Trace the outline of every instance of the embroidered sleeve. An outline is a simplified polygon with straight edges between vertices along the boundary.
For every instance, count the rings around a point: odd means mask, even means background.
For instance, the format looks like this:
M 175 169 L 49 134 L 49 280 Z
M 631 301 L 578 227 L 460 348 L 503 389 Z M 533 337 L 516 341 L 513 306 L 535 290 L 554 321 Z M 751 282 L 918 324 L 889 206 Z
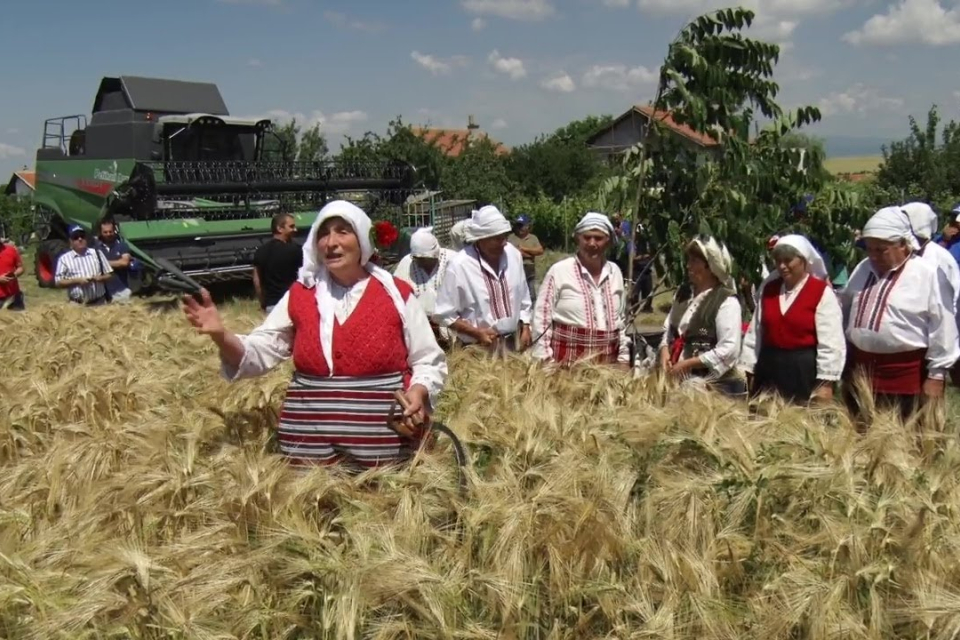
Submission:
M 289 358 L 292 352 L 293 334 L 293 326 L 288 313 L 288 294 L 286 292 L 261 325 L 248 335 L 237 335 L 244 347 L 244 357 L 235 369 L 221 361 L 221 376 L 231 382 L 242 379 L 256 377 L 264 374 Z
M 739 364 L 740 368 L 747 373 L 753 374 L 759 355 L 761 340 L 760 334 L 762 323 L 761 311 L 762 305 L 757 297 L 753 315 L 747 331 L 743 338 L 743 343 L 740 355 Z
M 446 357 L 443 351 L 438 344 L 429 323 L 428 317 L 416 296 L 410 295 L 406 301 L 404 335 L 408 352 L 408 363 L 412 371 L 411 385 L 420 384 L 427 389 L 432 407 L 436 407 L 439 396 L 444 386 L 448 371 Z
M 836 294 L 828 284 L 817 307 L 815 317 L 817 336 L 817 379 L 825 381 L 835 381 L 839 380 L 844 369 L 846 358 L 846 343 L 843 327 L 843 315 L 841 306 Z
M 554 309 L 558 290 L 556 283 L 555 268 L 551 267 L 548 271 L 542 284 L 533 312 L 531 338 L 535 341 L 532 352 L 534 358 L 546 360 L 552 358 L 553 354 L 551 346 Z
M 461 300 L 462 296 L 462 289 L 458 282 L 463 276 L 462 267 L 457 263 L 451 261 L 444 276 L 443 281 L 438 290 L 433 317 L 434 321 L 441 327 L 449 327 L 461 317 L 463 305 Z
M 716 319 L 717 344 L 714 348 L 700 356 L 701 362 L 717 376 L 721 376 L 735 366 L 740 355 L 742 340 L 742 313 L 740 304 L 736 297 L 731 296 L 720 306 Z
M 520 276 L 520 281 L 519 285 L 522 293 L 521 295 L 519 321 L 526 325 L 530 325 L 532 318 L 532 299 L 530 289 L 525 277 L 523 276 L 522 263 L 521 259 L 519 272 Z
M 928 299 L 928 311 L 929 323 L 928 327 L 929 343 L 927 355 L 929 366 L 929 378 L 936 380 L 942 380 L 946 377 L 946 373 L 956 362 L 960 356 L 960 339 L 955 318 L 948 313 L 948 308 L 942 299 L 939 286 L 929 286 L 930 291 Z

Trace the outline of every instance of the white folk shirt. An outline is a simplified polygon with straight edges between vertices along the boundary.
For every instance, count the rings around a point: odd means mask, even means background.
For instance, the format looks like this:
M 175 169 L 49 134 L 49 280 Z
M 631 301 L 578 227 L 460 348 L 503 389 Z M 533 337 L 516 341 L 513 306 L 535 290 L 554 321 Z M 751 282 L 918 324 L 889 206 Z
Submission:
M 817 336 L 817 380 L 836 381 L 841 378 L 846 363 L 846 342 L 844 334 L 843 312 L 836 294 L 829 281 L 815 311 L 815 321 Z M 752 374 L 762 348 L 762 336 L 758 335 L 762 326 L 762 303 L 758 303 L 748 330 L 743 339 L 743 344 L 739 365 L 742 370 Z M 786 313 L 810 278 L 808 274 L 789 292 L 781 280 L 779 304 L 782 315 Z M 760 287 L 760 292 L 770 283 L 764 282 Z
M 720 377 L 727 373 L 736 365 L 741 351 L 742 337 L 742 311 L 740 303 L 736 296 L 730 296 L 719 307 L 715 323 L 717 342 L 713 349 L 699 355 L 701 361 L 710 371 L 713 376 Z M 677 333 L 672 333 L 670 327 L 671 313 L 664 322 L 664 331 L 660 346 L 669 348 L 674 339 L 685 332 L 695 312 L 704 299 L 713 289 L 708 289 L 692 298 L 678 324 Z
M 577 258 L 571 257 L 560 261 L 549 269 L 541 286 L 532 317 L 533 357 L 541 359 L 549 359 L 553 356 L 551 346 L 553 322 L 586 328 L 591 325 L 586 295 L 590 296 L 593 312 L 593 326 L 602 330 L 617 330 L 620 334 L 620 349 L 617 361 L 621 363 L 629 363 L 629 339 L 626 334 L 624 281 L 620 268 L 608 260 L 604 265 L 598 283 Z M 605 284 L 608 280 L 616 316 L 612 318 L 607 317 L 604 301 Z M 581 286 L 586 286 L 589 290 L 584 292 Z
M 921 258 L 933 266 L 938 270 L 938 277 L 941 288 L 941 296 L 951 314 L 956 314 L 958 298 L 960 294 L 960 266 L 948 250 L 934 242 L 927 242 L 920 254 Z
M 840 297 L 848 341 L 862 351 L 880 354 L 896 353 L 926 348 L 930 379 L 943 380 L 947 371 L 960 357 L 960 341 L 956 324 L 941 296 L 936 268 L 915 254 L 902 265 L 880 280 L 887 280 L 872 287 L 865 300 L 864 292 L 868 283 L 878 278 L 868 259 L 863 260 L 855 269 Z M 891 287 L 888 283 L 892 277 L 898 277 Z
M 229 381 L 260 376 L 292 356 L 294 328 L 288 313 L 289 291 L 281 298 L 262 324 L 247 335 L 238 335 L 245 348 L 244 356 L 238 367 L 234 369 L 222 362 L 221 375 Z M 447 375 L 447 367 L 445 355 L 437 343 L 429 324 L 428 318 L 416 296 L 411 295 L 406 302 L 404 317 L 404 338 L 408 352 L 408 362 L 412 371 L 411 385 L 420 383 L 428 390 L 431 404 L 435 407 Z M 366 278 L 350 288 L 342 287 L 328 279 L 331 294 L 336 301 L 335 316 L 342 325 L 356 308 L 371 279 Z
M 458 320 L 463 320 L 478 328 L 494 328 L 502 335 L 513 333 L 518 329 L 520 323 L 530 324 L 532 303 L 523 267 L 521 252 L 510 244 L 506 244 L 497 273 L 480 256 L 475 246 L 469 245 L 452 257 L 439 291 L 433 318 L 442 327 L 448 327 Z M 492 300 L 487 278 L 494 282 L 494 287 L 500 289 L 496 282 L 500 276 L 504 275 L 507 308 L 505 313 L 503 299 Z M 473 338 L 464 334 L 458 334 L 462 341 L 468 343 L 476 342 Z
M 91 278 L 104 274 L 112 274 L 113 270 L 104 254 L 95 248 L 87 247 L 82 254 L 72 250 L 63 253 L 58 260 L 55 272 L 55 281 L 84 277 Z M 75 285 L 68 288 L 69 299 L 78 302 L 89 302 L 103 298 L 106 294 L 105 284 L 101 282 L 92 282 L 82 285 Z
M 437 267 L 432 274 L 428 274 L 418 266 L 411 255 L 404 256 L 397 265 L 394 271 L 395 276 L 411 285 L 421 304 L 428 316 L 432 315 L 435 310 L 437 294 L 442 284 L 450 261 L 455 252 L 447 249 L 441 249 Z

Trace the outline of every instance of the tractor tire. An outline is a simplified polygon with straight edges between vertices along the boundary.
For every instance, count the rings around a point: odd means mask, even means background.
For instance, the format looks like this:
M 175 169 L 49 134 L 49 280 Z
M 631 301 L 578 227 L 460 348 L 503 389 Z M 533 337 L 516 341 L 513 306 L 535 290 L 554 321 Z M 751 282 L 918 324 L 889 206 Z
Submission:
M 41 288 L 55 288 L 55 272 L 58 259 L 64 253 L 69 250 L 69 245 L 66 241 L 58 239 L 50 239 L 41 242 L 37 249 L 35 257 L 35 273 L 38 284 Z

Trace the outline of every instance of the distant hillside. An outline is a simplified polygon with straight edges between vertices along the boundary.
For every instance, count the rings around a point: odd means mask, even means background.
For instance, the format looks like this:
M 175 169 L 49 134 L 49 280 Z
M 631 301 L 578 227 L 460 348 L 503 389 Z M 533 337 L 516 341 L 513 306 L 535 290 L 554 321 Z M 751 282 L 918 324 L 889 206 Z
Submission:
M 889 138 L 871 137 L 839 136 L 823 136 L 825 151 L 828 158 L 880 156 L 882 146 L 891 142 Z

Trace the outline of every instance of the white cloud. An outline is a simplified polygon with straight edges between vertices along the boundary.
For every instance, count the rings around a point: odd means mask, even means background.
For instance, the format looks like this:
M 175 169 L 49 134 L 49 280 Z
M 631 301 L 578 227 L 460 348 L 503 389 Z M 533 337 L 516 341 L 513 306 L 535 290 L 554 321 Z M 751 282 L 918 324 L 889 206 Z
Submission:
M 625 8 L 630 6 L 632 0 L 602 0 L 603 5 L 608 7 L 617 8 Z
M 6 159 L 25 155 L 26 151 L 19 147 L 3 143 L 0 143 L 0 159 Z
M 651 70 L 642 65 L 630 68 L 622 64 L 615 64 L 611 65 L 594 65 L 584 73 L 582 82 L 585 87 L 598 88 L 612 91 L 629 92 L 642 87 L 654 86 L 659 81 L 659 69 Z
M 6 133 L 10 135 L 15 135 L 19 133 L 21 131 L 17 128 L 7 128 Z
M 219 0 L 219 2 L 226 4 L 251 5 L 276 6 L 280 6 L 283 4 L 283 0 Z
M 489 15 L 507 19 L 518 20 L 537 21 L 547 18 L 555 13 L 555 9 L 549 0 L 463 0 L 462 5 L 466 11 L 478 15 Z
M 477 17 L 471 22 L 471 26 L 472 30 L 476 31 L 480 31 L 484 29 L 486 25 L 486 21 L 482 18 Z
M 316 125 L 320 126 L 321 132 L 328 134 L 342 134 L 351 131 L 355 125 L 368 121 L 368 114 L 359 110 L 336 112 L 328 115 L 319 110 L 314 110 L 308 115 L 301 112 L 290 112 L 279 108 L 268 112 L 265 116 L 273 120 L 275 124 L 282 124 L 295 118 L 302 130 L 309 129 Z
M 821 112 L 825 116 L 840 114 L 861 113 L 879 110 L 898 110 L 904 106 L 904 99 L 881 96 L 876 89 L 868 87 L 861 83 L 857 83 L 842 92 L 835 92 L 820 99 L 818 106 Z
M 497 72 L 507 75 L 514 80 L 522 78 L 526 76 L 526 71 L 523 61 L 517 58 L 505 58 L 500 55 L 498 50 L 494 49 L 488 56 L 488 60 Z
M 565 93 L 575 92 L 576 86 L 572 78 L 567 73 L 562 73 L 558 75 L 541 81 L 541 87 L 547 90 Z
M 369 23 L 353 19 L 341 12 L 327 10 L 323 12 L 324 19 L 340 28 L 349 29 L 371 33 L 379 33 L 385 29 L 384 25 L 377 23 Z
M 507 122 L 501 118 L 496 118 L 491 124 L 491 129 L 496 130 L 503 129 L 508 126 Z
M 247 61 L 247 65 L 251 67 L 258 68 L 262 68 L 263 64 L 261 60 L 257 58 L 252 58 Z
M 960 7 L 955 7 L 948 10 L 941 6 L 939 0 L 902 0 L 899 4 L 890 8 L 886 14 L 877 14 L 868 19 L 860 29 L 848 32 L 842 36 L 843 40 L 855 45 L 890 45 L 895 44 L 920 43 L 936 46 L 942 46 L 960 43 Z
M 465 56 L 455 56 L 445 59 L 429 54 L 423 54 L 417 51 L 412 51 L 410 57 L 422 67 L 430 72 L 434 75 L 440 75 L 449 73 L 455 67 L 467 66 L 468 60 Z

